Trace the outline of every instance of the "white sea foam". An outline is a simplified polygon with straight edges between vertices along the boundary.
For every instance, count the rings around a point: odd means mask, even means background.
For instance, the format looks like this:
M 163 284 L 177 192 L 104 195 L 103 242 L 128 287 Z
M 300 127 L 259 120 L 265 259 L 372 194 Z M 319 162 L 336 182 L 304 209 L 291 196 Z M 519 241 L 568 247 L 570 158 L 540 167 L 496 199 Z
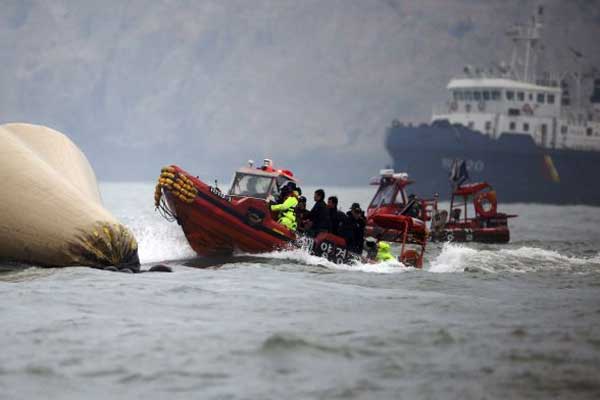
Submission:
M 600 263 L 600 255 L 590 258 L 584 258 L 572 257 L 561 254 L 557 251 L 530 247 L 511 248 L 495 250 L 477 250 L 463 245 L 446 243 L 443 247 L 441 252 L 427 269 L 431 272 L 441 273 L 454 272 L 462 272 L 469 268 L 490 272 L 529 272 L 567 270 L 580 269 L 585 266 L 594 266 Z
M 408 267 L 396 260 L 392 260 L 385 262 L 373 264 L 356 262 L 351 264 L 336 264 L 322 257 L 312 255 L 307 251 L 303 249 L 292 249 L 294 250 L 277 251 L 255 255 L 249 254 L 244 254 L 247 256 L 253 256 L 272 259 L 286 260 L 310 266 L 318 266 L 332 269 L 348 271 L 357 271 L 373 273 L 396 273 L 409 271 L 415 269 Z
M 143 263 L 157 262 L 171 260 L 179 260 L 193 257 L 196 255 L 189 245 L 178 224 L 170 224 L 163 221 L 158 221 L 161 223 L 152 223 L 152 220 L 148 225 L 142 222 L 134 221 L 128 225 L 132 230 L 138 242 L 138 249 L 140 261 Z
M 427 269 L 428 271 L 437 273 L 458 272 L 463 272 L 468 259 L 472 258 L 476 255 L 477 250 L 462 246 L 446 243 L 443 247 L 442 251 Z

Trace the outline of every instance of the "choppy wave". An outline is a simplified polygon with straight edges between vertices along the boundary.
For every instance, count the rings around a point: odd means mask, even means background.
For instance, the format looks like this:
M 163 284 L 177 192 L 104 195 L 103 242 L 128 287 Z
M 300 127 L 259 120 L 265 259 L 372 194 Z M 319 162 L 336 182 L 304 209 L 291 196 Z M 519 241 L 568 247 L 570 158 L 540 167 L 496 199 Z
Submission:
M 472 271 L 499 272 L 532 272 L 555 271 L 590 272 L 600 272 L 600 254 L 590 258 L 565 256 L 556 251 L 532 247 L 525 247 L 494 250 L 479 250 L 462 245 L 446 243 L 443 247 L 441 252 L 426 269 L 431 272 L 440 273 Z
M 382 273 L 384 274 L 404 272 L 415 269 L 411 267 L 407 267 L 398 261 L 394 260 L 375 264 L 363 263 L 358 262 L 351 264 L 337 264 L 320 257 L 312 255 L 307 251 L 302 249 L 292 249 L 294 250 L 276 251 L 267 253 L 263 253 L 259 255 L 245 254 L 246 256 L 289 261 L 297 264 L 301 264 L 309 266 L 315 266 L 338 270 L 367 272 L 372 273 Z

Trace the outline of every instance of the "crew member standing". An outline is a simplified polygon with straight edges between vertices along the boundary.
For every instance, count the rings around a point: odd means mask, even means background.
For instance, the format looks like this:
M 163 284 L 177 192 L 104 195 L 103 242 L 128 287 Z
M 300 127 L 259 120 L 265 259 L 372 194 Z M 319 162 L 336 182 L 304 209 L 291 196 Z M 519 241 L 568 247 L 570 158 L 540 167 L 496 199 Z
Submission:
M 329 211 L 325 202 L 324 203 L 325 193 L 322 189 L 319 189 L 314 192 L 314 199 L 315 203 L 310 211 L 309 216 L 311 222 L 311 226 L 309 231 L 309 235 L 316 237 L 319 233 L 324 232 L 329 232 L 331 224 L 330 223 Z
M 338 198 L 335 196 L 331 196 L 328 198 L 327 205 L 328 209 L 330 218 L 330 226 L 331 224 L 330 232 L 335 235 L 339 235 L 343 225 L 345 223 L 346 215 L 342 211 L 338 210 Z
M 363 211 L 358 203 L 353 203 L 350 209 L 345 216 L 344 222 L 340 230 L 340 234 L 345 238 L 347 249 L 352 252 L 357 254 L 361 254 L 363 250 L 364 238 L 364 234 L 366 223 L 366 219 Z

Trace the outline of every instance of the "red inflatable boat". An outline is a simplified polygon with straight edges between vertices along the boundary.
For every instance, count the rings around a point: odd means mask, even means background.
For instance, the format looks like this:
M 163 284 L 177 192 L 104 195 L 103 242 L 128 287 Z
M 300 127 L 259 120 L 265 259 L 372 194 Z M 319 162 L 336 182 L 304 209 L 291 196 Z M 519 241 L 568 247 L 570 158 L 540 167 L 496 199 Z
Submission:
M 423 264 L 423 258 L 428 237 L 428 230 L 424 221 L 429 219 L 428 211 L 424 206 L 418 216 L 404 215 L 409 200 L 404 189 L 413 182 L 408 177 L 407 173 L 396 173 L 392 170 L 382 170 L 379 176 L 372 179 L 371 184 L 379 186 L 367 210 L 367 220 L 366 235 L 387 241 L 401 243 L 400 254 L 398 258 L 402 263 L 420 268 Z
M 271 213 L 269 203 L 279 195 L 280 190 L 288 181 L 297 182 L 291 171 L 273 168 L 271 160 L 266 159 L 262 167 L 256 168 L 251 165 L 240 169 L 236 173 L 230 190 L 225 194 L 218 187 L 209 185 L 178 167 L 173 165 L 162 169 L 155 192 L 155 204 L 157 208 L 167 220 L 179 222 L 190 245 L 197 254 L 204 256 L 215 256 L 230 255 L 236 250 L 251 253 L 259 253 L 288 248 L 302 248 L 336 263 L 347 263 L 361 257 L 346 250 L 345 239 L 328 233 L 321 233 L 316 238 L 298 237 L 295 233 L 276 221 L 276 216 Z
M 405 173 L 396 173 L 392 170 L 382 170 L 379 177 L 373 178 L 372 183 L 379 187 L 368 209 L 368 234 L 385 240 L 399 242 L 403 242 L 403 229 L 395 229 L 386 223 L 384 228 L 381 222 L 377 223 L 373 216 L 382 214 L 402 216 L 412 218 L 403 222 L 408 225 L 408 241 L 419 243 L 427 236 L 433 241 L 500 243 L 506 243 L 511 238 L 507 220 L 517 216 L 498 212 L 496 193 L 492 186 L 486 182 L 459 184 L 452 193 L 450 205 L 450 212 L 438 209 L 438 200 L 437 195 L 432 198 L 426 199 L 415 198 L 410 200 L 406 195 L 406 187 L 413 183 Z M 425 227 L 427 221 L 431 221 L 429 231 Z
M 269 159 L 261 168 L 247 167 L 239 169 L 236 173 L 231 189 L 225 194 L 218 187 L 209 185 L 178 167 L 173 165 L 162 169 L 155 193 L 155 205 L 167 219 L 176 220 L 181 226 L 190 245 L 197 254 L 205 256 L 233 254 L 234 249 L 252 253 L 265 252 L 286 247 L 288 243 L 296 239 L 296 234 L 277 222 L 271 213 L 268 202 L 277 196 L 281 187 L 289 181 L 295 181 L 293 174 L 287 170 L 274 169 Z

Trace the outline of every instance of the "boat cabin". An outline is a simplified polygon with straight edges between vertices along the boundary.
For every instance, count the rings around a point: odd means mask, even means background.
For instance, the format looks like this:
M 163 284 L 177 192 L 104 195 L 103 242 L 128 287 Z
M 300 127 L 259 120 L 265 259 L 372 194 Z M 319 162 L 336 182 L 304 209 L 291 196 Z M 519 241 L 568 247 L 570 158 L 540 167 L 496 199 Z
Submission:
M 296 182 L 292 172 L 288 170 L 273 169 L 271 160 L 266 160 L 262 167 L 254 168 L 250 162 L 248 167 L 243 167 L 236 171 L 231 188 L 227 194 L 232 197 L 247 197 L 260 199 L 268 201 L 276 198 L 279 194 L 281 188 L 288 182 Z
M 401 210 L 407 203 L 408 198 L 405 191 L 405 187 L 414 182 L 408 179 L 408 174 L 404 173 L 396 173 L 391 169 L 385 169 L 380 171 L 380 175 L 372 178 L 370 184 L 373 185 L 378 185 L 379 187 L 369 206 L 367 211 L 369 216 L 377 209 L 384 207 Z

